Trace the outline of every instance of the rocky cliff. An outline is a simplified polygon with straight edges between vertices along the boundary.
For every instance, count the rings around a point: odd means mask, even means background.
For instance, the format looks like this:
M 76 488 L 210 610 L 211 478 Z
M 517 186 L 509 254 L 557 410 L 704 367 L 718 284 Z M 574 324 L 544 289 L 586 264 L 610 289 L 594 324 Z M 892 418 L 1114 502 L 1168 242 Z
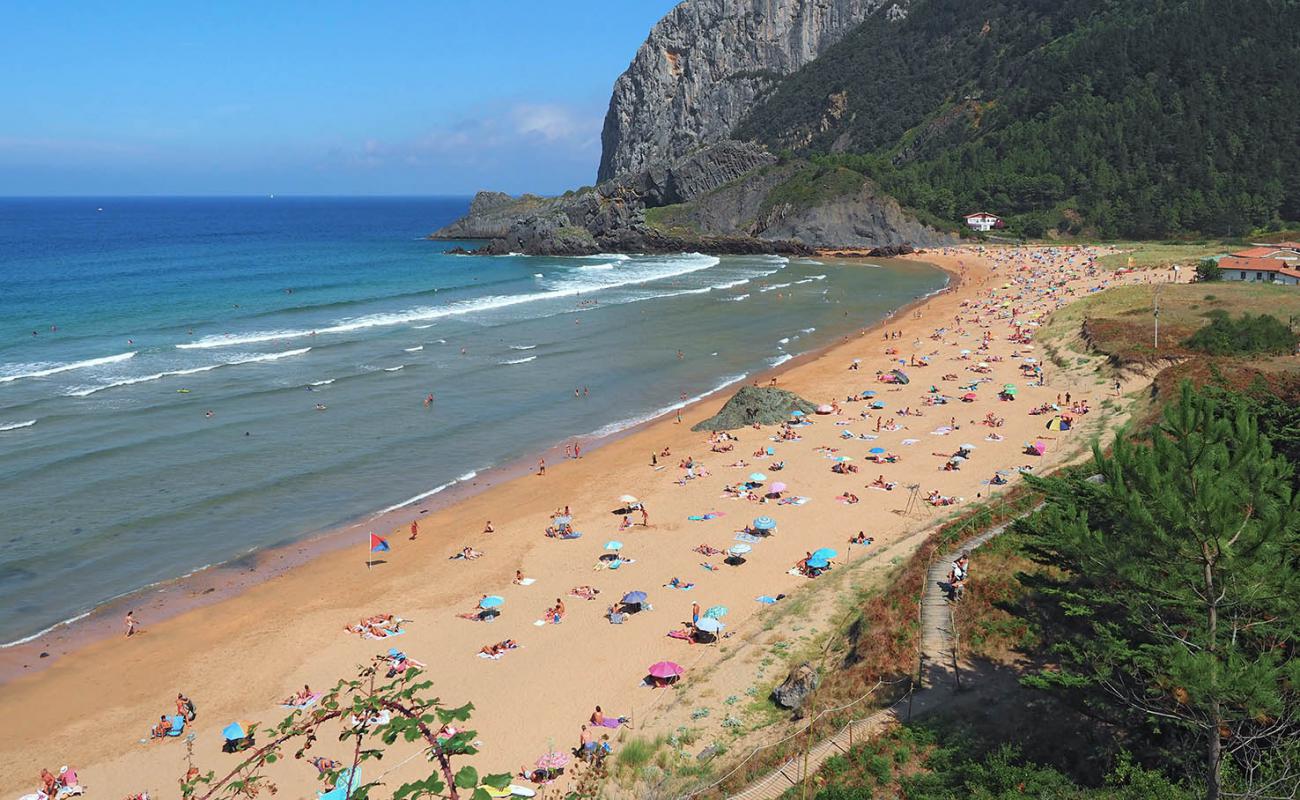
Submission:
M 616 80 L 602 133 L 602 156 L 598 172 L 599 182 L 646 169 L 657 162 L 675 161 L 698 147 L 726 139 L 748 113 L 757 97 L 781 77 L 800 69 L 876 11 L 898 16 L 908 0 L 685 0 L 654 26 L 626 71 Z

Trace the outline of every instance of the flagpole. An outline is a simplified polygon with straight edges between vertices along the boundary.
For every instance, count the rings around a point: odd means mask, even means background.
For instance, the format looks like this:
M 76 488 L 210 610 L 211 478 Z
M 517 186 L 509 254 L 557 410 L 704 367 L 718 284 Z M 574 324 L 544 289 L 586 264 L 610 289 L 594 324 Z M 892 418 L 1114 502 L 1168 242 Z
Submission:
M 369 572 L 372 567 L 373 550 L 372 545 L 373 530 L 367 536 L 366 542 L 367 548 L 367 568 Z

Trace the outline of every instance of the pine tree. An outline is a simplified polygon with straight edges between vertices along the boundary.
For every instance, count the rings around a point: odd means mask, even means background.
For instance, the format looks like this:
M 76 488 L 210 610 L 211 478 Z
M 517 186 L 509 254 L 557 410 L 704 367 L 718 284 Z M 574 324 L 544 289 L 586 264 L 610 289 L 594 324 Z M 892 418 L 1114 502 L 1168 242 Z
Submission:
M 1292 493 L 1291 466 L 1272 451 L 1257 422 L 1241 405 L 1228 409 L 1186 385 L 1144 444 L 1119 435 L 1108 457 L 1095 448 L 1094 459 L 1100 482 L 1063 478 L 1032 481 L 1047 496 L 1044 510 L 1020 524 L 1036 556 L 1063 570 L 1065 576 L 1038 588 L 1057 625 L 1050 627 L 1059 666 L 1037 674 L 1031 682 L 1043 688 L 1070 688 L 1123 724 L 1168 734 L 1197 747 L 1174 752 L 1200 765 L 1206 798 L 1217 800 L 1227 779 L 1239 787 L 1291 775 L 1291 767 L 1269 762 L 1300 729 L 1300 505 Z M 1288 796 L 1261 794 L 1257 785 L 1244 796 Z

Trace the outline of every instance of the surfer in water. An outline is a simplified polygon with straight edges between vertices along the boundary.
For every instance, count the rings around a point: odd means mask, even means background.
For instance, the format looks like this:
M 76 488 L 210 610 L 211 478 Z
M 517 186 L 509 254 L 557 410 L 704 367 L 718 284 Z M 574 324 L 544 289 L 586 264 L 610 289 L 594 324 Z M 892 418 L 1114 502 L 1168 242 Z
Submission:
M 429 393 L 424 401 L 424 407 L 431 407 L 434 402 L 434 393 Z

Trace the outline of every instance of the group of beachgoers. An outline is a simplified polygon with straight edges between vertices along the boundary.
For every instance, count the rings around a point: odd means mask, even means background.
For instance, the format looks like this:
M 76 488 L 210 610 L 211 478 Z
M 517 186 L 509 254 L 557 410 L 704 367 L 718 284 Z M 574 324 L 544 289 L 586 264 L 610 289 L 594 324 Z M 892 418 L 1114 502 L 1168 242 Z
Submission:
M 885 331 L 884 363 L 876 372 L 883 392 L 904 391 L 910 380 L 899 368 L 927 369 L 946 355 L 979 377 L 964 385 L 958 372 L 945 372 L 922 397 L 926 409 L 955 400 L 972 403 L 1004 357 L 991 351 L 996 342 L 993 325 L 1004 324 L 1011 330 L 1006 338 L 1014 347 L 1010 359 L 1019 361 L 1020 375 L 1032 388 L 1044 385 L 1042 365 L 1031 356 L 1034 331 L 1045 314 L 1061 306 L 1076 290 L 1068 281 L 1099 274 L 1091 259 L 1071 250 L 982 253 L 998 264 L 997 278 L 1006 285 L 982 290 L 928 336 L 938 347 L 925 353 L 923 339 L 915 338 L 905 359 L 898 354 L 903 342 L 901 330 Z M 836 427 L 837 444 L 879 439 L 882 434 L 909 429 L 899 421 L 922 418 L 922 410 L 909 405 L 889 410 L 873 391 L 845 395 L 845 404 L 863 404 L 854 416 L 836 401 L 818 409 L 817 419 L 801 413 L 775 426 L 751 425 L 766 440 L 750 456 L 767 472 L 780 472 L 787 465 L 774 448 L 816 435 L 828 421 Z M 720 490 L 723 498 L 797 506 L 811 499 L 790 495 L 789 490 L 755 474 L 747 480 L 727 482 Z M 586 761 L 599 761 L 612 751 L 609 733 L 594 734 L 593 729 L 620 727 L 626 719 L 606 717 L 598 706 L 581 730 L 574 754 Z M 1088 400 L 1064 393 L 1027 411 L 1031 414 L 1052 414 L 1049 431 L 1069 430 L 1077 418 L 1090 412 Z M 385 639 L 403 633 L 403 618 L 382 612 L 343 627 L 347 632 L 371 639 Z M 82 791 L 75 770 L 64 766 L 57 776 L 43 769 L 36 800 L 52 800 Z M 702 625 L 699 604 L 691 602 L 691 618 L 668 635 L 694 644 L 718 640 L 721 624 Z M 194 704 L 182 694 L 177 697 L 176 715 L 163 715 L 151 730 L 151 739 L 166 739 L 194 718 Z M 543 535 L 555 539 L 578 539 L 572 510 L 567 505 L 554 511 Z M 744 563 L 747 550 L 724 549 L 702 542 L 690 549 L 706 558 L 700 565 L 709 573 L 719 569 L 711 559 L 724 555 L 733 567 Z M 403 652 L 393 649 L 375 658 L 390 678 L 426 665 Z M 678 459 L 678 474 L 665 476 L 679 486 L 710 477 L 708 469 L 694 456 Z M 835 562 L 807 551 L 788 571 L 811 579 L 824 574 Z M 960 600 L 967 582 L 969 558 L 965 553 L 952 564 L 947 583 L 950 600 Z M 830 443 L 816 449 L 832 462 L 829 471 L 842 476 L 858 476 L 860 468 Z M 973 446 L 964 445 L 954 451 L 934 452 L 945 459 L 938 469 L 939 479 L 968 465 Z M 710 453 L 731 453 L 741 446 L 742 434 L 714 430 L 704 442 Z M 636 521 L 647 529 L 650 518 L 644 502 L 624 502 L 618 531 L 627 531 Z M 496 620 L 502 609 L 484 594 L 473 609 L 456 616 L 477 621 Z M 741 541 L 756 542 L 775 533 L 775 520 L 766 523 L 731 527 Z M 932 506 L 951 506 L 964 499 L 940 485 L 915 494 Z M 516 639 L 506 638 L 482 646 L 475 655 L 493 661 L 522 646 Z M 621 602 L 600 606 L 611 623 L 648 609 L 648 604 Z M 989 428 L 985 441 L 1000 442 L 1006 419 L 989 410 L 982 419 L 969 422 Z M 562 624 L 569 611 L 562 596 L 546 607 L 538 624 Z M 281 700 L 282 705 L 302 709 L 321 696 L 306 685 Z M 538 783 L 552 782 L 564 769 L 524 767 L 519 776 Z M 878 465 L 899 464 L 900 456 L 879 445 L 859 458 Z M 864 489 L 894 492 L 900 483 L 880 472 Z M 602 592 L 584 583 L 571 588 L 566 595 L 590 601 Z M 484 557 L 484 553 L 467 543 L 449 558 L 468 561 Z M 664 447 L 649 457 L 656 472 L 673 457 L 670 447 Z M 930 433 L 945 436 L 963 428 L 954 415 L 944 423 Z M 868 547 L 876 540 L 861 530 L 847 538 L 849 545 Z M 663 587 L 690 591 L 697 583 L 674 575 Z M 1001 384 L 996 393 L 1000 401 L 1013 402 L 1017 394 L 1013 384 Z M 856 493 L 838 488 L 837 502 L 854 506 L 861 501 Z M 987 484 L 1005 486 L 1015 470 L 997 470 Z M 337 762 L 317 757 L 311 764 L 324 773 L 338 768 Z M 854 434 L 847 429 L 855 416 L 858 424 L 874 424 L 874 432 Z M 517 568 L 512 584 L 526 587 L 534 582 Z M 671 685 L 679 676 L 652 677 L 655 686 Z M 139 628 L 133 614 L 126 617 L 127 636 Z M 978 337 L 970 349 L 960 349 L 962 337 Z M 691 519 L 713 519 L 722 512 L 711 512 Z M 743 457 L 727 466 L 749 468 Z M 412 522 L 410 539 L 418 538 L 418 522 Z M 756 598 L 767 605 L 785 596 Z M 862 359 L 854 359 L 849 369 L 859 371 Z M 917 444 L 917 439 L 904 439 L 902 446 Z M 575 445 L 565 455 L 579 456 Z M 489 521 L 483 533 L 495 532 Z M 605 558 L 622 559 L 617 552 Z M 958 384 L 945 391 L 943 384 Z

